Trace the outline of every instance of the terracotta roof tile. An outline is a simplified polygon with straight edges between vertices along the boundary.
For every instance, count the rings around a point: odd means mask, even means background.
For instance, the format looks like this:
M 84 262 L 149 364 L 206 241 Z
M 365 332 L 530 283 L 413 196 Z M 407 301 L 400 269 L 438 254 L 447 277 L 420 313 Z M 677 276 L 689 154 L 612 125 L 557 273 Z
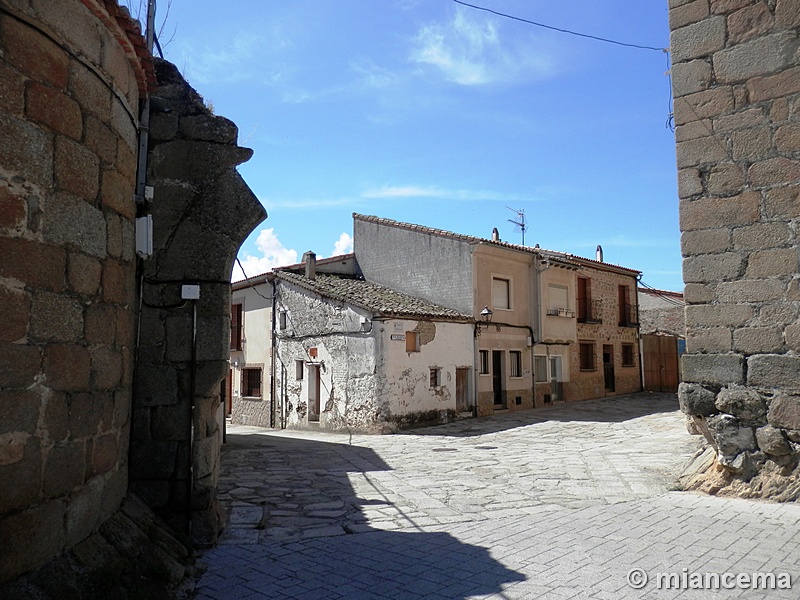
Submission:
M 302 275 L 284 271 L 276 272 L 276 278 L 286 281 L 318 294 L 323 297 L 345 302 L 387 317 L 427 318 L 441 320 L 472 322 L 472 316 L 433 303 L 362 279 L 318 274 L 315 279 L 311 280 Z

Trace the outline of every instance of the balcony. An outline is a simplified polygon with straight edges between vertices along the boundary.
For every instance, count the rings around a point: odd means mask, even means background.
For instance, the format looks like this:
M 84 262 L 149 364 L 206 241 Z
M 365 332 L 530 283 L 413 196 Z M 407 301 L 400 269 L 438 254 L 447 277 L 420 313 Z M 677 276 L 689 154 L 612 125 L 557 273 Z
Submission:
M 601 300 L 594 300 L 582 298 L 578 298 L 578 309 L 577 318 L 579 323 L 594 324 L 602 324 L 602 304 Z
M 639 327 L 638 308 L 636 305 L 628 304 L 620 305 L 620 316 L 619 327 Z

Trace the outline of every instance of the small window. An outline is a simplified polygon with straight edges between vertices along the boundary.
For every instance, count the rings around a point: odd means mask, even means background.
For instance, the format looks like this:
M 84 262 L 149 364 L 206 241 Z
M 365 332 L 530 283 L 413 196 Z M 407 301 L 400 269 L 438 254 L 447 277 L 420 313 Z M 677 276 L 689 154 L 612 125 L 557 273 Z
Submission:
M 543 355 L 539 356 L 534 356 L 534 372 L 535 382 L 539 383 L 543 383 L 548 381 L 547 365 L 547 357 Z
M 287 315 L 286 311 L 280 311 L 279 316 L 279 329 L 284 331 L 287 327 Z
M 255 397 L 260 398 L 262 395 L 262 369 L 258 368 L 244 368 L 241 372 L 241 395 L 245 397 Z
M 231 319 L 230 342 L 230 349 L 238 351 L 242 350 L 243 346 L 243 322 L 242 318 L 243 314 L 242 307 L 242 303 L 231 305 Z
M 522 377 L 522 351 L 510 351 L 510 377 Z
M 406 352 L 420 352 L 419 341 L 419 336 L 418 332 L 414 331 L 407 331 L 405 335 L 406 335 Z
M 299 381 L 304 379 L 304 360 L 295 360 L 295 379 Z
M 432 388 L 441 387 L 441 369 L 437 367 L 431 367 L 430 370 L 430 387 Z
M 480 374 L 489 374 L 489 350 L 480 350 Z
M 580 370 L 585 371 L 592 371 L 596 370 L 595 361 L 595 354 L 594 343 L 588 342 L 582 342 L 579 344 L 580 360 Z
M 631 367 L 635 366 L 635 359 L 634 344 L 622 344 L 622 365 L 626 367 Z
M 492 278 L 492 305 L 494 309 L 511 309 L 510 294 L 510 282 L 508 279 L 496 278 Z

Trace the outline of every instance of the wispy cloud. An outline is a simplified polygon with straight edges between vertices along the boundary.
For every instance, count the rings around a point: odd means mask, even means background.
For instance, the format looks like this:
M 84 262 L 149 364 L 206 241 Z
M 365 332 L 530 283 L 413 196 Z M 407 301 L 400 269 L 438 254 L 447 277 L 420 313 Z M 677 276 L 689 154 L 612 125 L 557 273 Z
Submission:
M 550 74 L 554 69 L 553 61 L 533 36 L 514 40 L 502 37 L 499 21 L 458 8 L 449 23 L 434 22 L 422 27 L 412 42 L 410 58 L 412 62 L 433 67 L 440 71 L 447 80 L 462 85 L 482 85 L 492 83 L 525 80 Z
M 367 190 L 361 193 L 362 198 L 375 199 L 431 198 L 470 201 L 494 201 L 505 202 L 533 201 L 537 199 L 531 195 L 515 194 L 485 190 L 469 190 L 463 189 L 455 190 L 436 187 L 430 187 L 410 185 L 406 186 L 386 186 Z
M 291 46 L 291 41 L 276 27 L 266 31 L 262 28 L 247 29 L 243 27 L 232 35 L 219 34 L 208 38 L 207 43 L 200 47 L 177 43 L 173 52 L 168 52 L 170 60 L 176 63 L 190 82 L 197 84 L 207 84 L 215 82 L 233 83 L 242 81 L 257 80 L 269 86 L 281 85 L 287 76 L 287 67 L 277 60 L 278 54 Z M 271 56 L 272 60 L 254 63 L 253 56 Z
M 289 209 L 303 209 L 316 208 L 335 207 L 352 205 L 356 200 L 348 197 L 336 198 L 326 198 L 306 198 L 290 199 L 286 198 L 278 199 L 261 199 L 269 211 L 276 208 Z

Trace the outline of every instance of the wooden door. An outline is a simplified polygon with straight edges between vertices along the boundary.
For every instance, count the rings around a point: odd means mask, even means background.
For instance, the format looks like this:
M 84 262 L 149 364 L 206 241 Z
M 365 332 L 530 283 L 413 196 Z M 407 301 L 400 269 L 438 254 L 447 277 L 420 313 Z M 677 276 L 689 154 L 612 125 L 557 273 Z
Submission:
M 493 369 L 492 376 L 493 386 L 494 404 L 496 408 L 505 408 L 504 382 L 503 361 L 503 356 L 504 352 L 493 350 L 492 353 Z
M 673 336 L 655 335 L 642 335 L 643 349 L 644 387 L 646 391 L 665 392 L 676 392 L 679 384 L 678 349 L 678 338 Z
M 468 412 L 468 401 L 469 379 L 470 368 L 456 368 L 456 413 Z
M 607 393 L 615 392 L 614 352 L 613 345 L 603 345 L 603 364 L 605 389 Z

